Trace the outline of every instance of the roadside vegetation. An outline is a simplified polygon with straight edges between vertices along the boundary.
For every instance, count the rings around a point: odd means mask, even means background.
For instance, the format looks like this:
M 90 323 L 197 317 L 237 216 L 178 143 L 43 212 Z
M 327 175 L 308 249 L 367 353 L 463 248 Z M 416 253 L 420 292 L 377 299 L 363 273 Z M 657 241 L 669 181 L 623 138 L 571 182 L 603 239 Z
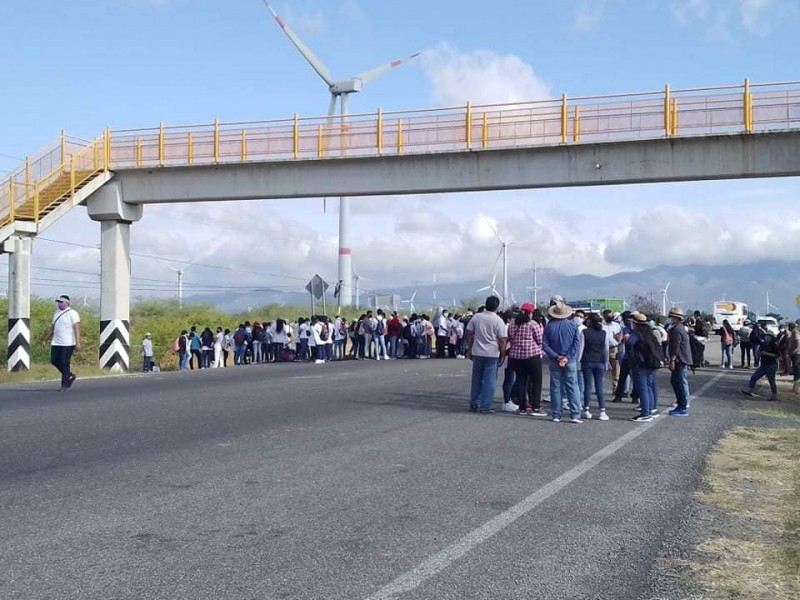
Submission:
M 699 544 L 693 560 L 687 564 L 691 573 L 691 586 L 701 592 L 698 597 L 707 599 L 794 600 L 800 597 L 800 416 L 799 405 L 794 394 L 783 394 L 784 403 L 777 406 L 756 406 L 753 411 L 771 417 L 781 418 L 787 427 L 771 428 L 738 427 L 719 442 L 710 456 L 705 477 L 705 489 L 695 497 L 698 501 L 722 512 L 721 521 L 712 526 L 713 535 Z

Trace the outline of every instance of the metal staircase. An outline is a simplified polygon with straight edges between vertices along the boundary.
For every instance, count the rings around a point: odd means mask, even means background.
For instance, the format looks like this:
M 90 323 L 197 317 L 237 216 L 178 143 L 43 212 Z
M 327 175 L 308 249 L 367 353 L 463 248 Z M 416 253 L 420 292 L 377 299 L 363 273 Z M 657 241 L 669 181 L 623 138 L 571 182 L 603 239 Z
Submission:
M 0 183 L 0 244 L 16 232 L 23 232 L 29 235 L 36 235 L 45 229 L 92 192 L 111 177 L 106 168 L 109 163 L 107 135 L 90 142 L 70 137 L 62 133 L 61 139 L 43 149 Z

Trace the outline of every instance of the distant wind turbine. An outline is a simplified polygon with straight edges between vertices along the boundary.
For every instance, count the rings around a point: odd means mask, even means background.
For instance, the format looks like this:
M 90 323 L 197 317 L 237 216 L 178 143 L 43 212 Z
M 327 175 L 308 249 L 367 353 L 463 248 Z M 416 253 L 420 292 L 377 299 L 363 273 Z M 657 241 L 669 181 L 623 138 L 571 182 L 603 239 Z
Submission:
M 660 290 L 662 295 L 662 316 L 666 317 L 668 313 L 667 308 L 668 294 L 668 290 L 671 283 L 672 282 L 668 282 L 664 288 Z

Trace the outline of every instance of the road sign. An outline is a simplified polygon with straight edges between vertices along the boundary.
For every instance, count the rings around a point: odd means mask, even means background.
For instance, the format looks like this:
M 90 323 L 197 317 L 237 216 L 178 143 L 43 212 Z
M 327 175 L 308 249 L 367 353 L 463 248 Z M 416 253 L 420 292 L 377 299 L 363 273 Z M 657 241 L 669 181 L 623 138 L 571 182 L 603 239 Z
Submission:
M 322 279 L 317 273 L 308 283 L 304 288 L 313 296 L 318 300 L 322 298 L 325 291 L 329 288 L 329 284 Z

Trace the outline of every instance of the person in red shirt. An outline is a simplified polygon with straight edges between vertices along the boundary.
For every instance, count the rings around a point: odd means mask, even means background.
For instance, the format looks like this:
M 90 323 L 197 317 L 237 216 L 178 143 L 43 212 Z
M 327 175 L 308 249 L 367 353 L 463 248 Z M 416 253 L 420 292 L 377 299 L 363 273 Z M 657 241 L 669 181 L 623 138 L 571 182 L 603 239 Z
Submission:
M 386 333 L 388 341 L 388 349 L 389 357 L 393 359 L 396 358 L 397 352 L 397 342 L 402 333 L 403 326 L 399 319 L 397 312 L 393 310 L 391 317 L 386 325 Z

